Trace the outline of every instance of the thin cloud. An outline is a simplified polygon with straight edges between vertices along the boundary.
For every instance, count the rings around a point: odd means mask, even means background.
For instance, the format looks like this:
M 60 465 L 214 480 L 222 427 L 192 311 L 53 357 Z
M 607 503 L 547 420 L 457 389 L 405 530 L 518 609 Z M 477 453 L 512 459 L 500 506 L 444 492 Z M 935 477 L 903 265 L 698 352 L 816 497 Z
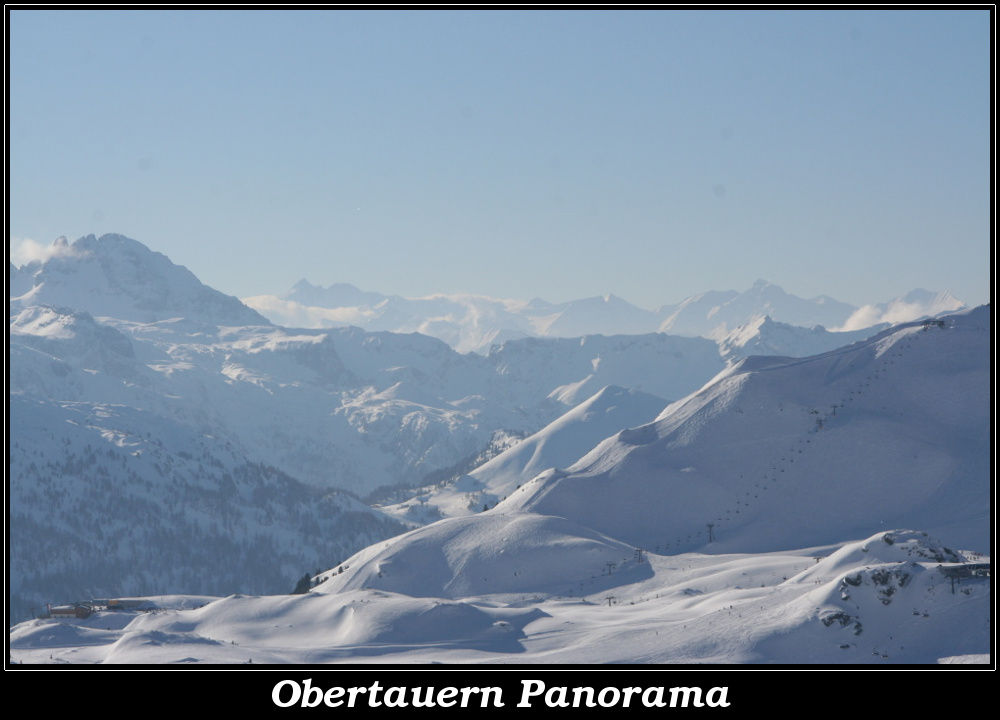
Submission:
M 19 267 L 36 261 L 43 262 L 55 257 L 65 257 L 80 254 L 68 242 L 66 238 L 63 236 L 48 244 L 29 238 L 20 238 L 10 237 L 9 248 L 9 261 Z
M 928 303 L 910 302 L 897 298 L 886 305 L 866 305 L 855 311 L 841 327 L 834 329 L 838 331 L 847 331 L 864 329 L 882 323 L 895 324 L 915 320 L 925 316 L 933 316 L 945 311 L 955 310 L 961 308 L 961 303 L 952 298 L 953 302 L 932 302 Z

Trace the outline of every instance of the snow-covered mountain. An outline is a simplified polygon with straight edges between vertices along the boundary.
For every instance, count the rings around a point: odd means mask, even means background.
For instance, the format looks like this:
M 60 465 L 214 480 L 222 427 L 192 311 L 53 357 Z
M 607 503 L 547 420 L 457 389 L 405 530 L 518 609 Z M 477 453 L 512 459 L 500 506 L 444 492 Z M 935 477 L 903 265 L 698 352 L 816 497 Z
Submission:
M 666 305 L 650 312 L 613 295 L 553 304 L 537 298 L 529 302 L 501 300 L 471 295 L 437 295 L 424 298 L 405 298 L 363 291 L 343 282 L 324 289 L 302 280 L 284 297 L 264 295 L 245 298 L 246 303 L 276 323 L 288 326 L 318 328 L 352 325 L 371 330 L 418 332 L 440 338 L 459 351 L 487 353 L 493 345 L 523 337 L 551 337 L 568 338 L 599 334 L 607 335 L 660 333 L 705 337 L 720 341 L 737 330 L 767 316 L 776 322 L 807 328 L 821 327 L 848 330 L 861 330 L 886 323 L 902 322 L 961 309 L 962 303 L 946 292 L 934 294 L 920 289 L 882 305 L 858 307 L 822 296 L 807 300 L 791 295 L 772 283 L 758 279 L 748 291 L 712 291 L 692 296 L 675 305 Z M 828 348 L 816 347 L 803 354 L 815 354 Z
M 169 593 L 178 589 L 197 594 L 228 594 L 234 587 L 253 594 L 291 592 L 296 578 L 336 562 L 366 545 L 398 534 L 407 527 L 368 507 L 346 492 L 306 485 L 272 467 L 251 461 L 231 443 L 142 410 L 106 403 L 50 401 L 19 393 L 9 396 L 10 444 L 8 459 L 9 554 L 8 619 L 21 620 L 53 600 Z
M 724 371 L 707 387 L 667 407 L 655 422 L 616 433 L 565 470 L 553 469 L 539 475 L 480 517 L 529 515 L 562 518 L 635 547 L 654 552 L 765 552 L 833 543 L 897 527 L 924 528 L 952 539 L 958 546 L 985 550 L 990 544 L 989 387 L 990 309 L 986 307 L 948 317 L 943 326 L 909 323 L 886 331 L 864 343 L 808 359 L 750 358 Z M 355 582 L 368 587 L 381 587 L 380 578 L 367 574 Z M 438 531 L 426 528 L 410 533 L 413 538 Z M 394 583 L 392 592 L 407 592 Z
M 989 582 L 975 552 L 958 553 L 919 530 L 899 531 L 900 527 L 927 528 L 953 547 L 983 551 L 991 545 L 990 403 L 988 399 L 991 309 L 982 307 L 935 322 L 903 324 L 856 345 L 807 359 L 749 358 L 724 371 L 710 385 L 665 409 L 654 423 L 616 433 L 567 469 L 545 471 L 490 510 L 466 517 L 443 520 L 366 549 L 320 577 L 313 592 L 341 611 L 365 602 L 363 628 L 383 628 L 382 614 L 411 618 L 432 597 L 436 607 L 473 606 L 483 612 L 466 645 L 457 649 L 444 619 L 438 634 L 424 624 L 413 655 L 399 655 L 410 637 L 399 621 L 395 633 L 350 637 L 351 648 L 416 659 L 447 644 L 458 657 L 483 661 L 491 653 L 528 652 L 545 661 L 934 662 L 950 656 L 989 652 Z M 626 622 L 635 630 L 605 646 L 596 641 L 597 608 L 607 602 L 602 620 L 620 632 Z M 499 619 L 497 608 L 537 608 L 550 618 Z M 518 649 L 488 640 L 501 626 Z M 328 660 L 346 657 L 331 650 Z
M 508 339 L 483 354 L 461 353 L 432 337 L 346 327 L 288 329 L 247 314 L 142 244 L 113 238 L 60 244 L 47 262 L 10 269 L 9 395 L 11 619 L 47 601 L 141 594 L 156 614 L 99 613 L 77 621 L 34 620 L 11 632 L 11 661 L 127 662 L 348 662 L 367 656 L 395 662 L 929 662 L 988 653 L 990 592 L 983 552 L 990 546 L 990 308 L 985 307 L 860 335 L 794 328 L 758 314 L 731 328 L 740 313 L 718 310 L 728 331 L 716 340 L 660 334 Z M 402 525 L 351 495 L 404 481 L 415 487 L 412 500 L 384 508 L 401 520 L 430 523 L 401 534 Z M 574 313 L 534 300 L 525 306 L 493 305 L 528 323 L 528 336 Z M 247 597 L 233 594 L 287 592 L 298 577 L 323 568 L 305 596 Z M 467 463 L 518 435 L 526 437 L 475 469 Z M 760 350 L 794 356 L 818 346 L 825 351 L 805 358 L 749 356 Z M 340 286 L 332 294 L 353 303 L 375 300 Z M 385 299 L 384 319 L 410 301 Z M 613 319 L 623 307 L 611 297 L 601 300 Z M 707 299 L 718 308 L 738 300 L 737 295 Z M 141 288 L 144 271 L 161 278 Z M 764 285 L 760 297 L 782 298 Z
M 544 394 L 562 406 L 561 412 L 583 401 L 607 385 L 615 385 L 637 390 L 671 400 L 678 398 L 700 387 L 725 366 L 716 344 L 703 338 L 688 338 L 655 333 L 642 335 L 602 336 L 598 335 L 579 338 L 528 338 L 511 341 L 492 349 L 486 358 L 505 381 L 528 388 L 531 393 Z
M 903 324 L 849 347 L 801 360 L 752 357 L 728 368 L 703 389 L 667 407 L 654 422 L 616 433 L 568 468 L 543 472 L 489 511 L 439 521 L 363 549 L 313 579 L 312 591 L 299 596 L 142 599 L 155 615 L 104 611 L 84 620 L 36 620 L 17 625 L 9 635 L 13 662 L 354 663 L 358 662 L 539 663 L 989 663 L 992 559 L 981 552 L 991 546 L 990 383 L 991 311 L 984 306 L 933 322 Z M 561 433 L 553 425 L 524 447 L 541 453 Z M 609 389 L 587 403 L 590 412 L 608 408 L 618 392 Z M 571 414 L 564 419 L 566 427 L 586 421 Z
M 496 512 L 527 512 L 558 515 L 643 548 L 674 551 L 704 549 L 712 522 L 715 549 L 734 552 L 760 552 L 866 536 L 882 528 L 905 527 L 925 529 L 964 547 L 984 549 L 989 546 L 990 348 L 991 309 L 984 307 L 946 317 L 941 324 L 902 324 L 861 343 L 807 359 L 749 357 L 723 372 L 706 388 L 669 406 L 654 423 L 610 437 L 572 467 L 538 477 L 498 507 Z
M 291 330 L 273 326 L 246 309 L 243 317 L 228 308 L 238 302 L 201 285 L 186 271 L 136 242 L 109 235 L 61 244 L 47 261 L 12 270 L 9 312 L 8 387 L 13 419 L 9 432 L 12 495 L 20 513 L 12 553 L 14 605 L 21 611 L 58 587 L 64 592 L 166 592 L 177 581 L 208 572 L 212 545 L 244 553 L 253 532 L 227 544 L 221 539 L 230 528 L 174 531 L 174 515 L 154 523 L 155 508 L 175 508 L 180 488 L 201 464 L 215 468 L 203 479 L 212 494 L 238 471 L 303 485 L 295 512 L 277 515 L 250 502 L 231 516 L 254 527 L 262 511 L 283 541 L 248 570 L 249 555 L 229 556 L 233 571 L 183 589 L 217 593 L 223 586 L 255 592 L 278 591 L 307 569 L 312 571 L 378 537 L 329 520 L 323 550 L 302 540 L 294 518 L 313 516 L 324 493 L 367 493 L 381 486 L 419 482 L 480 453 L 499 432 L 524 436 L 547 424 L 604 385 L 649 386 L 661 394 L 660 407 L 701 385 L 723 366 L 710 341 L 662 336 L 593 338 L 547 343 L 504 343 L 488 357 L 460 354 L 438 340 L 419 334 L 370 333 L 354 328 Z M 65 565 L 51 561 L 87 498 L 108 495 L 105 478 L 123 475 L 142 479 L 144 529 L 175 544 L 161 554 L 165 566 L 157 582 L 138 583 L 130 550 L 110 551 L 95 537 L 120 520 L 110 499 L 86 506 L 91 514 L 77 544 L 89 559 L 70 583 Z M 31 489 L 39 472 L 80 486 L 80 502 L 57 503 Z M 152 450 L 123 452 L 123 437 L 152 441 L 165 432 L 185 439 L 149 468 Z M 143 538 L 135 547 L 156 548 L 168 542 Z M 403 528 L 385 520 L 381 532 L 392 535 Z M 37 439 L 35 425 L 52 425 L 53 431 Z M 142 273 L 150 273 L 149 294 L 138 280 Z M 179 575 L 183 557 L 189 559 L 187 574 Z M 27 542 L 32 535 L 56 541 Z M 209 445 L 198 453 L 183 446 Z M 105 454 L 116 459 L 104 469 Z M 34 425 L 23 418 L 45 417 Z M 302 546 L 289 555 L 288 543 Z
M 609 385 L 536 433 L 509 448 L 452 482 L 422 488 L 408 501 L 379 507 L 384 512 L 418 522 L 426 522 L 426 518 L 459 517 L 480 512 L 488 506 L 492 507 L 543 471 L 553 468 L 568 466 L 601 441 L 622 429 L 645 424 L 656 417 L 666 404 L 662 398 L 638 391 Z
M 532 319 L 532 328 L 538 336 L 569 338 L 595 334 L 645 334 L 657 331 L 655 314 L 637 307 L 614 295 L 605 295 L 552 305 L 537 301 L 521 312 Z
M 142 409 L 232 442 L 253 460 L 273 466 L 304 481 L 364 493 L 383 485 L 414 481 L 481 451 L 497 430 L 532 433 L 606 385 L 625 385 L 661 396 L 664 404 L 697 388 L 723 367 L 714 343 L 698 338 L 672 338 L 661 335 L 544 341 L 533 339 L 506 343 L 487 356 L 459 354 L 440 341 L 425 336 L 364 332 L 357 329 L 291 330 L 270 326 L 216 327 L 179 319 L 152 323 L 127 322 L 62 307 L 13 305 L 10 320 L 10 389 L 60 401 L 112 403 Z
M 371 331 L 384 331 L 398 333 L 420 333 L 441 339 L 460 352 L 486 352 L 493 346 L 508 340 L 537 335 L 532 324 L 532 318 L 520 314 L 517 310 L 519 303 L 469 295 L 437 295 L 413 299 L 362 291 L 349 284 L 335 284 L 325 289 L 301 280 L 283 297 L 264 295 L 245 298 L 244 303 L 284 326 L 311 328 L 355 326 Z
M 745 325 L 738 327 L 719 339 L 720 354 L 729 364 L 752 355 L 796 357 L 805 357 L 825 352 L 863 340 L 886 328 L 888 323 L 853 331 L 832 332 L 819 325 L 809 328 L 776 322 L 766 315 L 754 319 Z
M 481 452 L 495 432 L 532 433 L 608 384 L 629 387 L 673 400 L 695 390 L 724 366 L 715 345 L 703 339 L 647 335 L 542 341 L 529 338 L 496 345 L 488 356 L 461 354 L 428 335 L 362 331 L 351 327 L 322 330 L 291 330 L 271 325 L 248 309 L 241 315 L 230 307 L 240 302 L 209 289 L 161 255 L 118 235 L 66 244 L 48 260 L 15 270 L 14 285 L 29 278 L 34 285 L 9 303 L 10 390 L 60 401 L 110 403 L 141 409 L 231 442 L 253 461 L 265 463 L 306 482 L 364 493 L 383 485 L 411 483 Z M 139 280 L 145 272 L 151 276 L 147 291 Z M 237 318 L 250 324 L 228 324 Z
M 97 238 L 91 234 L 70 244 L 63 237 L 56 241 L 56 248 L 44 262 L 36 261 L 21 268 L 11 277 L 10 298 L 26 305 L 44 304 L 71 307 L 94 315 L 147 323 L 178 317 L 215 325 L 271 325 L 268 321 L 234 297 L 225 295 L 203 284 L 186 268 L 174 264 L 164 255 L 151 251 L 139 242 L 118 234 L 107 234 Z
M 775 284 L 758 279 L 750 289 L 742 293 L 732 292 L 712 292 L 689 297 L 676 306 L 659 308 L 658 315 L 663 318 L 658 329 L 663 332 L 685 335 L 698 335 L 715 338 L 720 337 L 755 318 L 767 315 L 778 322 L 810 328 L 814 326 L 837 327 L 855 310 L 854 306 L 823 296 L 807 300 L 791 295 Z

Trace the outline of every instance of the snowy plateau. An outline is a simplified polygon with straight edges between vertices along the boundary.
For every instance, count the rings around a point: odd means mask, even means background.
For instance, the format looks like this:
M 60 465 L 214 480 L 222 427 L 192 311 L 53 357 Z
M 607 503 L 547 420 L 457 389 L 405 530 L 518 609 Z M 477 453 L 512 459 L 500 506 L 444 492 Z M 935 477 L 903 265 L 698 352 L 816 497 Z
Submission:
M 746 292 L 710 292 L 649 312 L 611 296 L 558 305 L 454 295 L 409 300 L 338 285 L 323 289 L 302 281 L 285 297 L 229 298 L 134 239 L 107 235 L 56 242 L 48 259 L 9 269 L 8 414 L 8 612 L 10 664 L 227 665 L 582 664 L 989 665 L 992 661 L 992 319 L 990 306 L 967 308 L 949 294 L 917 291 L 887 303 L 858 308 L 823 297 L 803 301 L 762 280 Z

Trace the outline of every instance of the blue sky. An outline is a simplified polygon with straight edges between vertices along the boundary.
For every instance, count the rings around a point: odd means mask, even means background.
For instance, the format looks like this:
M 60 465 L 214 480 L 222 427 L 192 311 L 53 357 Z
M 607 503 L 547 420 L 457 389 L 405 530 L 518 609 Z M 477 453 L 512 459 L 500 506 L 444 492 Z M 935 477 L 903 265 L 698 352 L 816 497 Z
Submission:
M 56 238 L 118 232 L 142 241 L 224 292 L 240 296 L 284 293 L 300 278 L 410 296 L 459 292 L 561 301 L 611 292 L 648 309 L 709 289 L 745 289 L 762 277 L 804 297 L 826 294 L 856 304 L 884 301 L 916 287 L 948 291 L 974 305 L 990 298 L 991 13 L 978 11 L 290 11 L 9 11 L 9 240 L 15 263 Z

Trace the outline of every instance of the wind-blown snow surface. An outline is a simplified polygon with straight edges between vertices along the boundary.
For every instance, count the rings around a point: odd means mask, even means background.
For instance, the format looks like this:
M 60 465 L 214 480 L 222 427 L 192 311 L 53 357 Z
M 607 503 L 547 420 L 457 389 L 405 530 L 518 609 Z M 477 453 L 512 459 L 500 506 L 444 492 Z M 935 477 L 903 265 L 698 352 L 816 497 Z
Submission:
M 985 658 L 990 649 L 990 558 L 977 555 L 991 545 L 989 362 L 991 315 L 985 307 L 947 317 L 942 324 L 901 325 L 850 347 L 803 360 L 752 357 L 724 371 L 705 388 L 667 407 L 655 422 L 615 434 L 567 469 L 544 472 L 488 512 L 438 522 L 370 546 L 322 575 L 306 597 L 224 598 L 198 609 L 137 616 L 117 633 L 92 634 L 109 615 L 71 622 L 32 621 L 11 630 L 13 661 L 41 662 L 50 654 L 65 662 L 511 662 L 933 663 Z

